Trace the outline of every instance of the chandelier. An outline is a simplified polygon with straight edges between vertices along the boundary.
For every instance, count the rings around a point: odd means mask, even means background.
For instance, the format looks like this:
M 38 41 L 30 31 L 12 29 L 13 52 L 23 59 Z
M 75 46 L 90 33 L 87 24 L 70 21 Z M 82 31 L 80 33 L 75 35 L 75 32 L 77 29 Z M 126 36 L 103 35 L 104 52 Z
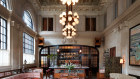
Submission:
M 62 32 L 64 32 L 62 34 L 67 38 L 69 39 L 75 36 L 76 34 L 76 32 L 75 25 L 79 24 L 79 15 L 75 12 L 74 14 L 72 11 L 72 6 L 75 5 L 76 2 L 77 4 L 78 0 L 61 0 L 62 4 L 65 4 L 66 6 L 66 12 L 62 12 L 62 14 L 60 14 L 60 22 L 63 26 Z

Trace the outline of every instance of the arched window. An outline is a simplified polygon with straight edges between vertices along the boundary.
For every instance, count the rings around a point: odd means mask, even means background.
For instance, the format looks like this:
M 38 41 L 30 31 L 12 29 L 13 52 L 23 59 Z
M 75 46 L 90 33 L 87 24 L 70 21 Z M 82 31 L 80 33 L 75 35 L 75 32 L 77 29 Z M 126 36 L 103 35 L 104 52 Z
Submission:
M 6 0 L 0 0 L 0 4 L 4 6 L 6 9 L 7 7 L 7 5 Z
M 26 24 L 29 28 L 33 29 L 33 25 L 31 16 L 29 12 L 30 11 L 24 11 L 24 14 L 23 19 Z

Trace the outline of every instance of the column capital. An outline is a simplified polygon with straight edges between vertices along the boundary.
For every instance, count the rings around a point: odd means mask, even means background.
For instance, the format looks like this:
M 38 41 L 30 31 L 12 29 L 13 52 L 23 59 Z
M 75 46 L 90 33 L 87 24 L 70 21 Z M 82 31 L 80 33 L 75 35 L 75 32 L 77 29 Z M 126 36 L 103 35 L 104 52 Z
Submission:
M 15 21 L 12 21 L 10 22 L 11 26 L 15 26 Z

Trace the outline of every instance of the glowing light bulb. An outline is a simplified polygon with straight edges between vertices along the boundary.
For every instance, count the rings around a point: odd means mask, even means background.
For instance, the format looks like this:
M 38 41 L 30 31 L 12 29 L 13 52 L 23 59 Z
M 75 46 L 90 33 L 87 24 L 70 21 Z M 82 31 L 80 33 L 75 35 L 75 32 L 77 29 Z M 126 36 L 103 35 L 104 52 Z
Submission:
M 62 2 L 62 4 L 66 4 L 67 0 L 61 0 Z
M 60 20 L 58 21 L 61 23 L 64 21 Z
M 62 15 L 65 16 L 66 16 L 66 12 L 63 12 Z
M 73 38 L 70 36 L 65 37 L 68 39 L 69 39 Z
M 72 21 L 72 17 L 70 15 L 68 18 L 68 21 Z
M 79 20 L 76 18 L 74 18 L 75 23 L 77 21 Z
M 76 24 L 77 23 L 73 22 L 72 25 L 75 26 Z
M 72 32 L 68 31 L 69 34 Z
M 67 35 L 66 32 L 61 33 L 65 36 Z
M 59 16 L 60 18 L 64 16 L 62 15 L 61 13 Z
M 65 25 L 65 22 L 62 22 L 62 25 Z
M 75 36 L 77 34 L 74 32 L 72 32 L 72 36 Z
M 79 0 L 75 0 L 76 4 L 78 1 Z
M 68 25 L 66 25 L 66 28 L 68 28 Z
M 73 31 L 76 31 L 76 29 L 73 29 Z
M 75 0 L 72 0 L 73 3 L 75 3 Z
M 76 24 L 79 24 L 79 21 L 77 19 Z
M 78 12 L 77 14 L 75 11 L 74 16 L 78 16 Z
M 70 4 L 71 6 L 71 0 L 67 0 L 68 7 Z
M 69 11 L 68 14 L 71 15 L 72 15 L 72 11 Z
M 62 19 L 65 23 L 66 19 L 65 16 L 64 18 L 63 16 Z
M 77 17 L 79 20 L 79 15 Z

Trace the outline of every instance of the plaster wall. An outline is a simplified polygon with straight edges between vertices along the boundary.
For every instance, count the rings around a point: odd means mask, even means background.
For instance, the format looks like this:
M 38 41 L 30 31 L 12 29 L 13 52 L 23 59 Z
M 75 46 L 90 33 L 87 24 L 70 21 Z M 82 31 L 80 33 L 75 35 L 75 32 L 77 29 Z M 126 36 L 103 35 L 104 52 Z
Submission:
M 59 19 L 59 14 L 63 12 L 47 11 L 42 11 L 38 14 L 40 14 L 40 19 L 42 19 L 44 17 L 53 17 L 54 19 L 53 18 L 54 23 L 53 28 L 54 26 L 54 31 L 41 31 L 41 28 L 39 34 L 42 37 L 44 37 L 44 41 L 45 45 L 44 46 L 54 45 L 69 44 L 75 44 L 82 45 L 95 46 L 95 37 L 100 37 L 101 31 L 105 30 L 104 29 L 104 14 L 99 13 L 95 11 L 89 11 L 85 10 L 87 11 L 78 11 L 78 13 L 80 17 L 79 22 L 81 22 L 77 25 L 76 26 L 75 28 L 77 29 L 77 33 L 76 31 L 77 34 L 75 38 L 71 40 L 68 40 L 63 37 L 62 32 L 62 28 L 63 28 L 61 24 L 59 23 L 60 17 Z M 96 30 L 98 31 L 85 31 L 85 25 L 86 27 L 85 21 L 86 17 L 92 17 L 96 18 Z M 100 59 L 99 60 L 101 61 L 100 64 L 102 64 L 102 60 L 102 58 L 101 60 L 102 55 L 100 55 Z M 43 26 L 41 25 L 42 23 L 40 20 L 39 26 Z M 101 49 L 100 49 L 102 53 L 99 54 L 102 54 L 103 53 Z
M 129 29 L 134 26 L 140 23 L 140 8 L 137 7 L 140 7 L 140 1 L 138 0 L 133 4 L 126 10 L 117 18 L 113 21 L 112 22 L 104 31 L 103 33 L 105 38 L 105 42 L 104 49 L 105 50 L 109 49 L 113 47 L 116 47 L 116 56 L 119 57 L 123 57 L 125 61 L 125 62 L 122 66 L 122 73 L 125 74 L 131 74 L 140 76 L 140 67 L 132 66 L 129 65 Z
M 9 4 L 10 9 L 7 9 L 0 5 L 0 16 L 6 19 L 8 24 L 7 27 L 7 39 L 8 37 L 7 42 L 8 42 L 7 45 L 8 49 L 5 51 L 8 51 L 10 54 L 10 65 L 5 67 L 0 67 L 0 71 L 4 71 L 14 69 L 22 68 L 23 64 L 23 39 L 22 41 L 23 36 L 23 32 L 25 32 L 32 36 L 33 37 L 34 37 L 36 43 L 37 41 L 37 32 L 36 27 L 37 21 L 36 23 L 37 17 L 34 15 L 37 15 L 35 11 L 34 13 L 34 9 L 30 3 L 26 3 L 29 1 L 25 0 L 7 0 L 11 2 L 8 2 L 12 4 Z M 34 30 L 32 30 L 28 27 L 26 25 L 23 20 L 23 14 L 25 10 L 27 10 L 31 13 L 34 24 Z M 37 66 L 38 64 L 38 55 L 39 57 L 38 52 L 37 45 L 35 42 L 35 64 L 26 65 L 29 66 Z
M 84 11 L 78 11 L 78 13 L 80 17 L 79 21 L 80 23 L 74 27 L 77 29 L 77 36 L 75 38 L 76 42 L 68 42 L 70 44 L 79 44 L 94 46 L 94 43 L 95 37 L 101 37 L 99 36 L 101 31 L 103 31 L 104 27 L 104 14 L 101 14 L 100 12 L 100 14 L 95 11 L 88 11 L 82 12 Z M 63 26 L 59 23 L 60 18 L 59 17 L 60 13 L 61 13 L 63 12 L 59 12 L 42 10 L 39 14 L 40 14 L 40 19 L 42 19 L 44 17 L 53 17 L 53 25 L 54 31 L 41 31 L 41 29 L 39 29 L 39 35 L 45 38 L 45 45 L 52 45 L 63 44 L 67 44 L 67 42 L 66 43 L 62 42 L 64 39 L 64 37 L 62 35 L 62 30 Z M 86 26 L 85 21 L 86 17 L 92 17 L 96 18 L 96 31 L 85 31 L 85 24 Z M 42 27 L 42 21 L 40 21 L 39 26 Z

